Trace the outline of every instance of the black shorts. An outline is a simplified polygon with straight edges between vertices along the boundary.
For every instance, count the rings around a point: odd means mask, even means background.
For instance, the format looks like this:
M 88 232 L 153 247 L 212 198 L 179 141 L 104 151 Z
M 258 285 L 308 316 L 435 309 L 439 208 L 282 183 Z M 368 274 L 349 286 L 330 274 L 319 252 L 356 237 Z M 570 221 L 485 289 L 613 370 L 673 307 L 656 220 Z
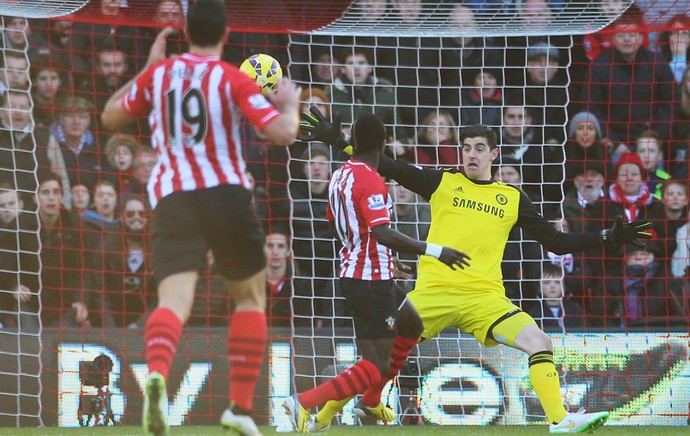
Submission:
M 398 310 L 405 298 L 405 292 L 391 280 L 381 281 L 369 281 L 346 278 L 340 278 L 341 288 L 346 301 L 346 306 L 350 315 L 353 319 L 355 328 L 355 334 L 358 339 L 376 339 L 393 337 L 397 336 L 397 324 Z
M 257 221 L 252 203 L 252 193 L 240 185 L 223 185 L 213 188 L 191 191 L 181 191 L 173 193 L 160 200 L 155 209 L 153 267 L 155 276 L 159 283 L 170 274 L 199 270 L 205 267 L 207 250 L 212 249 L 217 270 L 227 278 L 233 280 L 243 280 L 263 269 L 266 265 L 263 248 L 265 238 L 261 227 Z

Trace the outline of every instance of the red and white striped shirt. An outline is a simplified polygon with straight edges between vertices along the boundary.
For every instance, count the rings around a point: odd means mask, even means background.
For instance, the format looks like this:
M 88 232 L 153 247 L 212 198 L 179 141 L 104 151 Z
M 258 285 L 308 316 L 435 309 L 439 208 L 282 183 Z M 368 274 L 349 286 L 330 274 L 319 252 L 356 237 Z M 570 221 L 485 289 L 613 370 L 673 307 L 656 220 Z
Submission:
M 236 184 L 250 188 L 240 139 L 241 117 L 245 117 L 251 124 L 262 130 L 280 113 L 263 96 L 258 85 L 234 66 L 213 56 L 202 57 L 187 53 L 175 58 L 166 60 L 150 67 L 139 76 L 128 95 L 123 100 L 123 108 L 131 117 L 140 117 L 148 114 L 151 128 L 151 144 L 158 153 L 159 160 L 148 183 L 149 197 L 153 208 L 162 197 L 177 191 L 187 191 L 214 187 L 219 185 Z
M 364 280 L 388 280 L 392 278 L 393 264 L 390 249 L 377 242 L 371 230 L 375 226 L 391 224 L 389 211 L 392 205 L 384 180 L 372 167 L 361 161 L 351 159 L 343 166 L 334 172 L 329 183 L 329 196 L 327 218 L 334 223 L 343 246 L 340 251 L 340 277 Z

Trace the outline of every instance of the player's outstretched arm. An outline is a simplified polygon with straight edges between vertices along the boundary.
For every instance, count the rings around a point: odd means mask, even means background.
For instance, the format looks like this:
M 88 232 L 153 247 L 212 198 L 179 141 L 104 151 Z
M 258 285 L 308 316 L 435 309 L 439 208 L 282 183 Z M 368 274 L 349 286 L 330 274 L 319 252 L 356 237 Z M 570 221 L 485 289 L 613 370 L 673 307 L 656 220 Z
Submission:
M 326 120 L 324 116 L 317 108 L 312 106 L 309 112 L 303 112 L 301 115 L 300 129 L 306 133 L 305 141 L 316 141 L 331 145 L 351 156 L 353 153 L 353 148 L 351 144 L 351 137 L 342 131 L 342 113 L 336 112 L 333 117 L 333 121 Z
M 278 82 L 275 93 L 269 95 L 269 99 L 280 113 L 280 115 L 272 120 L 265 128 L 263 132 L 270 141 L 276 145 L 291 145 L 296 140 L 299 129 L 299 98 L 302 89 L 289 79 L 283 78 Z
M 629 223 L 623 223 L 623 216 L 618 216 L 614 225 L 609 229 L 581 233 L 559 232 L 550 222 L 540 215 L 527 195 L 521 191 L 520 198 L 520 206 L 517 225 L 527 232 L 529 236 L 537 241 L 547 249 L 552 252 L 559 255 L 578 252 L 611 244 L 624 244 L 630 242 L 641 245 L 640 239 L 649 239 L 653 234 L 647 231 L 653 228 L 653 223 L 646 221 L 637 221 Z
M 401 161 L 391 159 L 382 154 L 377 171 L 383 176 L 397 181 L 408 189 L 429 200 L 441 181 L 444 172 L 437 170 L 424 169 Z M 333 146 L 349 155 L 354 154 L 350 136 L 341 131 L 342 114 L 336 112 L 333 117 L 333 122 L 326 119 L 317 107 L 311 107 L 309 112 L 303 112 L 300 129 L 307 133 L 305 140 L 322 142 Z
M 175 30 L 166 26 L 157 36 L 150 50 L 146 65 L 141 72 L 116 91 L 108 100 L 101 115 L 101 119 L 104 126 L 111 131 L 117 131 L 134 121 L 136 118 L 132 116 L 123 109 L 122 102 L 124 96 L 128 94 L 140 75 L 151 66 L 165 59 L 165 49 L 167 37 Z
M 618 244 L 633 243 L 642 246 L 641 239 L 651 239 L 653 235 L 648 230 L 653 229 L 653 223 L 648 221 L 638 220 L 627 223 L 623 223 L 623 215 L 618 215 L 614 225 L 608 229 L 602 230 L 601 235 L 602 244 Z
M 419 255 L 426 255 L 434 257 L 453 269 L 457 267 L 463 269 L 469 265 L 470 256 L 464 253 L 448 247 L 443 247 L 435 244 L 427 243 L 413 239 L 391 228 L 387 224 L 378 226 L 371 228 L 376 240 L 387 247 L 396 251 L 401 252 Z

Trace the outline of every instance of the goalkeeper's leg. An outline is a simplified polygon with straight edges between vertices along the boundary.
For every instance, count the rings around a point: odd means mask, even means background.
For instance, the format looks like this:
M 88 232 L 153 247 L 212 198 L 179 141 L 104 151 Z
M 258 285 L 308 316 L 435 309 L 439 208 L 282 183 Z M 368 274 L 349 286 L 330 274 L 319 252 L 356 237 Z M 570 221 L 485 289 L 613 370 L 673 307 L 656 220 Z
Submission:
M 575 413 L 569 413 L 564 406 L 561 394 L 559 376 L 553 360 L 552 343 L 550 337 L 544 333 L 528 315 L 521 311 L 519 315 L 512 316 L 495 326 L 492 333 L 494 337 L 505 337 L 508 345 L 526 352 L 529 356 L 530 381 L 546 414 L 547 419 L 550 424 L 550 433 L 577 433 L 596 429 L 605 423 L 609 416 L 608 412 L 585 413 L 584 408 Z M 517 335 L 510 332 L 519 332 Z
M 540 330 L 532 318 L 526 313 L 518 311 L 493 327 L 491 333 L 494 338 L 504 338 L 500 342 L 523 351 L 529 355 L 530 381 L 550 423 L 557 423 L 563 420 L 567 412 L 563 404 L 560 389 L 559 375 L 555 367 L 553 359 L 552 345 L 550 337 Z

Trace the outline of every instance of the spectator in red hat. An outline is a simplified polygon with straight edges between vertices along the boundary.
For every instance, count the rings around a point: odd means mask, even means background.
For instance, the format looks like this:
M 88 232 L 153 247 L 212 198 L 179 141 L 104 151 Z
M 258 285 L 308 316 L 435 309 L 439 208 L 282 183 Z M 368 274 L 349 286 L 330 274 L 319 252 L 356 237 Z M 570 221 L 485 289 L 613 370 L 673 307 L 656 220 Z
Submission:
M 645 181 L 646 180 L 645 171 L 638 153 L 627 152 L 621 155 L 614 168 L 614 173 L 615 181 L 609 188 L 609 198 L 615 203 L 621 205 L 625 213 L 626 221 L 632 221 L 646 217 L 663 217 L 663 205 L 660 201 L 655 201 Z

